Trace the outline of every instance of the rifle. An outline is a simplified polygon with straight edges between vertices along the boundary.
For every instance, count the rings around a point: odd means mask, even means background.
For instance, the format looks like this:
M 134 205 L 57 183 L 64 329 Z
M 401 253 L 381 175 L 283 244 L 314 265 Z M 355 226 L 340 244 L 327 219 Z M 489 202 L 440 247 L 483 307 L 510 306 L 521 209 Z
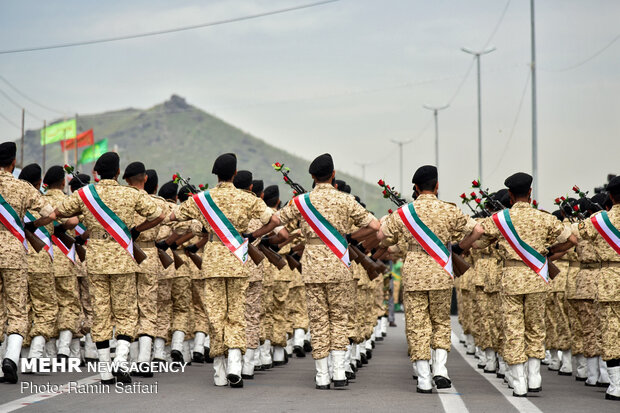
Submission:
M 258 248 L 264 255 L 268 260 L 271 263 L 275 266 L 280 270 L 287 265 L 286 261 L 281 255 L 274 251 L 270 248 L 263 245 L 259 244 Z
M 300 273 L 301 271 L 301 263 L 295 258 L 294 258 L 292 254 L 286 254 L 285 257 L 290 269 L 293 270 L 297 269 Z
M 185 248 L 185 253 L 190 259 L 198 269 L 202 269 L 202 258 L 197 254 L 186 249 Z
M 159 248 L 157 248 L 158 256 L 160 261 L 165 269 L 169 268 L 168 267 L 174 263 L 174 261 L 166 252 Z
M 452 253 L 452 260 L 454 276 L 459 277 L 463 275 L 471 266 L 465 260 L 460 254 Z M 452 244 L 448 244 L 448 251 L 452 251 Z
M 349 245 L 350 251 L 353 251 L 356 257 L 355 261 L 363 267 L 367 272 L 370 279 L 373 280 L 378 277 L 378 273 L 379 267 L 372 259 L 365 254 L 360 251 L 358 247 L 354 245 Z
M 248 245 L 248 254 L 252 260 L 255 264 L 255 265 L 259 265 L 265 258 L 265 255 L 254 245 L 250 243 Z
M 277 163 L 272 164 L 274 170 L 282 173 L 284 182 L 290 186 L 293 190 L 293 195 L 299 195 L 305 193 L 306 191 L 301 185 L 293 181 L 289 176 L 290 168 L 285 167 L 283 163 L 275 162 Z
M 25 236 L 28 241 L 38 254 L 45 246 L 47 245 L 39 238 L 33 233 L 31 231 L 24 229 Z
M 384 198 L 388 199 L 394 203 L 398 207 L 404 206 L 408 202 L 400 196 L 402 195 L 396 191 L 395 188 L 391 187 L 385 183 L 383 179 L 378 180 L 378 185 L 383 188 L 382 194 Z
M 177 250 L 171 250 L 172 252 L 173 257 L 175 266 L 175 269 L 177 269 L 181 267 L 185 263 L 181 256 L 175 251 Z

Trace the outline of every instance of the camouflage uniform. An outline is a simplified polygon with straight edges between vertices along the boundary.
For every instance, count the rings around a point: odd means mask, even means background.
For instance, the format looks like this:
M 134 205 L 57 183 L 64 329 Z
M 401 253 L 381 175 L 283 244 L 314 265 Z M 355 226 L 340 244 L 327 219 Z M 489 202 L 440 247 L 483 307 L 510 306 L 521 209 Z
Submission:
M 310 326 L 312 333 L 311 339 L 314 359 L 322 359 L 328 356 L 331 350 L 345 351 L 348 343 L 348 319 L 347 304 L 351 298 L 351 272 L 320 239 L 304 219 L 294 203 L 289 203 L 280 213 L 280 219 L 284 225 L 290 222 L 299 222 L 302 233 L 306 240 L 306 244 L 302 258 L 302 276 L 305 283 Z M 358 227 L 365 227 L 375 218 L 349 195 L 341 192 L 328 183 L 318 183 L 309 195 L 311 202 L 321 215 L 342 235 L 351 232 L 351 222 Z
M 27 300 L 28 292 L 28 266 L 27 255 L 23 245 L 19 241 L 4 225 L 0 224 L 0 245 L 2 245 L 2 253 L 0 259 L 0 336 L 14 334 L 26 337 L 28 330 Z M 27 210 L 39 212 L 41 216 L 46 217 L 52 213 L 53 209 L 42 196 L 40 192 L 27 182 L 16 179 L 10 172 L 0 170 L 0 194 L 15 211 L 20 218 L 24 216 Z
M 501 355 L 503 354 L 504 333 L 501 306 L 500 287 L 502 268 L 497 248 L 493 245 L 488 248 L 489 255 L 486 259 L 484 287 L 484 291 L 487 296 L 487 302 L 486 311 L 484 317 L 488 319 L 490 324 L 490 329 L 492 348 Z
M 561 272 L 550 283 L 551 289 L 547 296 L 546 303 L 546 338 L 545 345 L 546 349 L 552 349 L 566 351 L 571 349 L 571 336 L 570 327 L 565 305 L 565 295 L 566 283 L 570 264 L 568 260 L 560 260 L 555 263 Z
M 175 265 L 170 265 L 167 269 L 163 269 L 159 274 L 157 286 L 157 313 L 155 337 L 161 338 L 167 340 L 169 336 L 169 332 L 172 318 L 172 280 L 176 274 Z M 173 223 L 168 222 L 158 226 L 158 230 L 157 241 L 166 240 L 172 233 L 172 227 Z M 168 200 L 166 205 L 170 211 L 176 204 Z
M 264 260 L 257 265 L 250 259 L 248 263 L 250 271 L 248 279 L 248 287 L 246 291 L 245 311 L 246 329 L 246 347 L 250 349 L 254 349 L 258 348 L 260 344 L 261 328 L 261 313 L 262 303 L 261 301 L 263 289 Z M 248 232 L 254 232 L 262 226 L 262 222 L 258 219 L 251 219 L 248 225 Z
M 383 242 L 384 246 L 396 244 L 400 238 L 407 238 L 409 249 L 402 270 L 407 337 L 409 342 L 411 361 L 431 359 L 431 348 L 449 351 L 451 346 L 450 304 L 453 284 L 452 279 L 436 261 L 422 249 L 397 213 L 392 213 L 384 222 L 381 229 L 386 238 Z M 413 203 L 419 217 L 426 225 L 444 244 L 451 241 L 459 241 L 474 229 L 476 222 L 464 214 L 455 205 L 440 200 L 433 194 L 421 194 Z
M 543 279 L 526 265 L 502 236 L 491 217 L 482 222 L 485 233 L 485 238 L 489 243 L 498 241 L 500 254 L 505 263 L 502 275 L 502 308 L 506 341 L 504 348 L 504 358 L 508 365 L 524 363 L 530 358 L 544 359 L 545 355 L 544 341 L 545 337 L 545 300 L 549 286 Z M 567 241 L 571 231 L 552 215 L 532 208 L 528 202 L 516 202 L 510 210 L 510 217 L 517 232 L 522 240 L 544 256 L 551 245 Z
M 196 219 L 209 231 L 210 242 L 205 245 L 203 256 L 203 270 L 206 280 L 206 310 L 211 325 L 210 348 L 212 357 L 224 355 L 227 349 L 240 349 L 244 353 L 246 345 L 245 299 L 249 273 L 249 265 L 243 265 L 219 239 L 200 211 L 192 197 L 178 207 L 175 213 L 176 218 L 181 221 Z M 230 182 L 219 182 L 215 188 L 209 190 L 210 195 L 223 213 L 240 233 L 245 233 L 252 218 L 260 219 L 263 224 L 268 223 L 273 213 L 260 198 L 238 189 Z
M 576 299 L 576 277 L 580 270 L 580 263 L 575 249 L 571 249 L 564 257 L 569 261 L 569 266 L 567 274 L 565 290 L 565 306 L 569 323 L 571 335 L 571 352 L 573 356 L 583 355 L 584 349 L 584 341 L 583 330 L 579 316 L 579 300 Z
M 76 191 L 56 208 L 62 216 L 84 215 L 84 223 L 90 233 L 87 251 L 89 285 L 93 309 L 93 324 L 91 334 L 95 342 L 104 342 L 113 338 L 113 327 L 116 327 L 116 334 L 131 337 L 135 334 L 138 322 L 137 293 L 135 273 L 139 270 L 137 265 L 128 252 L 109 235 L 87 208 Z M 95 186 L 100 198 L 129 228 L 133 227 L 136 212 L 150 220 L 158 218 L 162 212 L 161 208 L 148 196 L 131 187 L 121 186 L 115 180 L 103 179 Z

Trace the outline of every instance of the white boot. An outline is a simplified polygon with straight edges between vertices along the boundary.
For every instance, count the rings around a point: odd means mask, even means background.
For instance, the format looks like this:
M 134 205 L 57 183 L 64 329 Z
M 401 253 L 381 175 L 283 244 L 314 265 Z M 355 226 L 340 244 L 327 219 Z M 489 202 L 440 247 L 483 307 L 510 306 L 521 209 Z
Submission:
M 182 331 L 177 330 L 173 332 L 170 346 L 171 350 L 171 358 L 173 362 L 183 362 L 183 344 L 185 336 L 185 333 Z
M 503 358 L 504 357 L 497 355 L 498 365 L 497 378 L 505 378 L 506 373 L 507 369 L 507 366 Z
M 347 378 L 351 380 L 355 379 L 355 373 L 351 365 L 353 359 L 352 358 L 352 345 L 347 345 L 347 349 L 345 353 L 345 374 Z
M 97 360 L 98 358 L 98 354 L 96 346 L 92 339 L 92 337 L 90 333 L 88 333 L 85 337 L 85 351 L 84 355 L 86 363 L 87 362 L 92 362 Z
M 599 355 L 599 378 L 598 382 L 599 386 L 604 387 L 608 386 L 610 383 L 610 379 L 608 374 L 607 365 L 605 361 Z
M 10 334 L 6 339 L 6 347 L 3 361 L 2 362 L 2 369 L 4 373 L 4 379 L 8 382 L 13 384 L 17 382 L 18 378 L 19 360 L 24 337 L 18 334 Z
M 182 345 L 182 348 L 183 362 L 191 364 L 192 359 L 190 349 L 190 342 L 189 340 L 185 340 Z
M 130 345 L 129 356 L 129 360 L 132 362 L 136 362 L 138 357 L 139 351 L 139 342 L 137 341 L 133 341 Z
M 587 360 L 583 354 L 581 354 L 572 357 L 575 359 L 575 366 L 574 370 L 576 373 L 576 380 L 581 381 L 585 381 L 587 378 Z
M 259 346 L 254 352 L 254 359 L 253 363 L 255 371 L 256 370 L 262 370 L 261 357 L 260 359 L 261 353 L 261 347 Z
M 561 366 L 558 372 L 559 375 L 569 376 L 572 375 L 572 361 L 571 350 L 564 350 L 566 351 L 562 351 L 561 364 Z
M 324 358 L 315 360 L 315 366 L 316 370 L 315 383 L 317 389 L 330 389 L 330 380 L 328 362 L 328 358 L 326 357 Z
M 192 351 L 194 353 L 198 353 L 204 355 L 204 347 L 206 335 L 202 332 L 196 332 L 195 334 L 193 346 Z
M 51 358 L 56 358 L 57 354 L 57 349 L 56 345 L 57 339 L 55 338 L 51 338 L 51 339 L 47 341 L 45 345 L 45 349 L 46 357 Z
M 265 341 L 262 346 L 261 344 L 260 353 L 260 358 L 261 364 L 263 367 L 263 369 L 269 369 L 273 366 L 273 362 L 271 354 L 271 344 L 270 340 L 265 340 Z
M 527 382 L 528 388 L 528 392 L 538 392 L 542 390 L 542 379 L 540 371 L 541 360 L 536 358 L 528 358 L 527 372 L 528 378 Z
M 29 353 L 27 358 L 34 359 L 38 359 L 43 357 L 45 348 L 45 338 L 42 336 L 36 336 L 32 338 Z
M 59 337 L 57 343 L 57 355 L 69 357 L 70 351 L 70 345 L 72 338 L 72 332 L 69 330 L 63 330 L 59 332 Z
M 70 352 L 69 357 L 72 358 L 81 359 L 81 350 L 80 339 L 78 338 L 73 338 L 71 341 L 70 348 Z
M 102 349 L 97 349 L 98 357 L 100 364 L 99 363 L 101 382 L 105 384 L 114 384 L 114 378 L 112 374 L 111 357 L 110 348 L 106 348 Z
M 466 348 L 466 353 L 469 355 L 474 355 L 476 350 L 473 335 L 469 334 L 467 335 L 466 336 L 466 344 L 465 342 Z
M 165 341 L 163 338 L 157 337 L 154 339 L 153 346 L 153 360 L 161 361 L 165 361 L 166 358 L 165 353 Z
M 151 361 L 151 355 L 153 339 L 149 336 L 144 335 L 139 337 L 138 342 L 139 352 L 138 350 L 137 360 L 138 362 L 143 363 L 143 362 L 147 363 Z
M 273 349 L 273 365 L 276 366 L 284 365 L 285 363 L 285 350 L 283 347 L 279 346 L 274 346 Z
M 415 362 L 417 373 L 417 386 L 416 391 L 419 393 L 432 393 L 432 380 L 431 375 L 430 364 L 428 360 L 418 360 Z
M 484 369 L 486 365 L 486 356 L 484 351 L 478 347 L 476 347 L 475 356 L 476 357 L 478 358 L 477 367 L 481 369 Z
M 509 389 L 514 389 L 512 373 L 512 371 L 509 365 L 506 362 L 506 368 L 504 381 L 507 385 Z
M 541 364 L 544 365 L 549 365 L 552 356 L 550 350 L 545 350 L 545 356 L 543 360 L 542 358 Z
M 519 364 L 511 365 L 509 366 L 512 385 L 513 387 L 513 396 L 519 397 L 523 397 L 527 396 L 528 386 L 525 374 L 525 367 L 523 362 Z
M 485 373 L 496 373 L 497 369 L 497 359 L 496 355 L 495 350 L 491 348 L 487 348 L 485 351 L 485 355 L 486 363 L 484 370 Z
M 559 356 L 558 354 L 558 350 L 554 349 L 552 349 L 548 351 L 550 356 L 548 366 L 548 370 L 553 371 L 557 371 L 559 370 L 561 365 L 561 361 Z
M 305 334 L 304 330 L 300 328 L 298 328 L 294 330 L 293 339 L 293 344 L 294 348 L 300 347 L 299 348 L 303 349 Z
M 380 320 L 381 320 L 381 326 L 380 328 L 382 338 L 387 336 L 388 324 L 388 317 L 383 316 Z
M 291 358 L 293 354 L 293 339 L 292 337 L 287 339 L 287 346 L 286 344 L 285 350 L 289 358 Z
M 255 349 L 249 349 L 249 347 L 243 357 L 243 364 L 241 374 L 242 379 L 253 379 L 254 375 L 254 369 Z
M 587 379 L 585 383 L 586 386 L 596 386 L 599 379 L 600 374 L 598 357 L 594 357 L 586 358 L 587 370 Z
M 447 361 L 448 353 L 445 349 L 436 349 L 433 351 L 432 364 L 432 372 L 433 380 L 435 384 L 438 389 L 447 388 L 451 388 L 451 383 L 446 366 Z
M 610 385 L 607 389 L 605 397 L 610 400 L 620 400 L 620 367 L 614 367 L 610 368 L 608 367 L 607 369 L 610 381 Z
M 345 366 L 345 351 L 341 350 L 335 350 L 331 351 L 333 367 L 333 379 L 334 387 L 344 387 L 347 383 L 346 379 Z
M 416 380 L 418 379 L 418 375 L 416 363 L 414 361 L 412 364 L 413 372 L 413 376 L 414 380 Z
M 228 380 L 226 376 L 226 360 L 225 356 L 219 356 L 214 358 L 213 366 L 214 370 L 214 384 L 217 386 L 228 386 Z
M 242 367 L 242 357 L 241 350 L 233 348 L 228 350 L 228 356 L 226 373 L 226 377 L 230 383 L 231 387 L 243 387 L 243 383 L 241 375 Z

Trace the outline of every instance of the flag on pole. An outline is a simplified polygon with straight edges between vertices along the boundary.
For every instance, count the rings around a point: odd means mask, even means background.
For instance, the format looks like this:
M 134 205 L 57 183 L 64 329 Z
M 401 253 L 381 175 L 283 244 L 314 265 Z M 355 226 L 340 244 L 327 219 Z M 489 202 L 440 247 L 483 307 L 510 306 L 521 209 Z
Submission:
M 69 151 L 75 149 L 75 141 L 77 140 L 78 144 L 78 148 L 84 147 L 86 146 L 90 146 L 94 144 L 94 134 L 93 129 L 91 129 L 78 135 L 73 139 L 68 139 L 60 142 L 62 151 Z
M 75 139 L 77 133 L 76 122 L 75 118 L 70 120 L 61 122 L 49 126 L 41 130 L 41 144 L 42 146 L 64 140 L 69 139 Z
M 107 138 L 100 141 L 96 142 L 91 146 L 85 149 L 82 153 L 79 163 L 83 165 L 87 163 L 96 161 L 99 157 L 108 151 L 108 140 Z

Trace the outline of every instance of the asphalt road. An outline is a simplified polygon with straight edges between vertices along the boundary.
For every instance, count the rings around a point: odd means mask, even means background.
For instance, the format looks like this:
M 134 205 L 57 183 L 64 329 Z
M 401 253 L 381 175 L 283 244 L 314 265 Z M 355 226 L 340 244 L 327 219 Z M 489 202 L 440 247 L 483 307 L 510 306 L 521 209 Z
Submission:
M 356 380 L 344 390 L 317 391 L 313 388 L 314 363 L 310 357 L 291 360 L 288 365 L 256 374 L 254 380 L 246 381 L 243 389 L 217 388 L 213 385 L 211 365 L 190 365 L 184 374 L 159 374 L 150 379 L 143 379 L 142 384 L 157 384 L 156 394 L 115 394 L 113 387 L 110 394 L 59 394 L 31 393 L 28 388 L 18 385 L 0 384 L 0 412 L 14 411 L 27 412 L 93 411 L 101 413 L 125 411 L 158 412 L 229 411 L 244 412 L 310 412 L 314 413 L 355 411 L 360 412 L 372 411 L 473 412 L 598 412 L 620 412 L 620 403 L 604 400 L 604 389 L 586 387 L 572 377 L 559 376 L 543 367 L 543 392 L 525 399 L 513 397 L 502 381 L 475 368 L 475 358 L 465 355 L 464 349 L 453 334 L 453 349 L 449 355 L 448 368 L 454 387 L 428 395 L 415 393 L 411 364 L 408 360 L 403 317 L 399 315 L 396 328 L 390 328 L 386 339 L 378 343 L 369 364 L 360 370 Z M 63 384 L 79 380 L 83 383 L 96 383 L 98 377 L 85 373 L 66 373 L 50 375 L 20 375 L 21 379 L 34 384 Z

